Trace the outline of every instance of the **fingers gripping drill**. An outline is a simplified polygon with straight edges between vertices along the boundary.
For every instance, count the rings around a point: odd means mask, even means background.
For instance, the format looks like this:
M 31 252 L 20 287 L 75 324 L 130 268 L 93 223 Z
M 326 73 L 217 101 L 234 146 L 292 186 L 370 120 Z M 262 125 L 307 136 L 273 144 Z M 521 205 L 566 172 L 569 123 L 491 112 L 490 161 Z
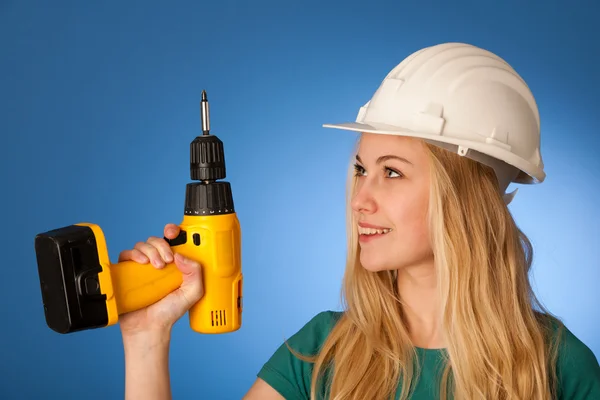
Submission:
M 117 323 L 119 315 L 146 307 L 158 301 L 179 287 L 183 280 L 182 275 L 173 262 L 160 269 L 155 269 L 152 265 L 126 261 L 114 264 L 110 262 L 104 234 L 98 225 L 91 223 L 78 223 L 35 235 L 35 248 L 46 323 L 53 331 L 67 333 L 109 326 Z M 183 220 L 179 226 L 181 230 L 177 238 L 168 240 L 173 251 L 200 262 L 204 291 L 201 300 L 191 307 L 188 314 L 191 329 L 200 333 L 225 333 L 239 330 L 242 322 L 242 310 L 241 231 L 234 205 L 230 183 L 221 180 L 226 177 L 223 142 L 210 133 L 209 110 L 206 92 L 202 91 L 201 105 L 202 133 L 190 143 L 190 171 L 192 182 L 186 185 Z

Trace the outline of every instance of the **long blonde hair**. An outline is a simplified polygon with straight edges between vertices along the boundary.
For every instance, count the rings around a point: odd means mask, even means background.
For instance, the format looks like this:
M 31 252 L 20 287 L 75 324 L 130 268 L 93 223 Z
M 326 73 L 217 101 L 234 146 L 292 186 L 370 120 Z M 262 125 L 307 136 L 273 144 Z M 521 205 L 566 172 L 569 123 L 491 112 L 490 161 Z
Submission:
M 554 367 L 557 355 L 557 331 L 560 321 L 545 310 L 536 298 L 528 277 L 532 261 L 532 246 L 526 235 L 519 229 L 501 196 L 493 170 L 484 165 L 446 150 L 424 143 L 430 157 L 432 167 L 429 210 L 429 222 L 442 308 L 447 361 L 441 380 L 440 398 L 471 399 L 551 399 L 556 397 L 556 379 Z M 348 203 L 348 246 L 347 264 L 342 287 L 342 296 L 345 311 L 335 325 L 317 355 L 296 355 L 303 359 L 314 362 L 310 398 L 316 398 L 317 386 L 326 376 L 329 399 L 337 400 L 393 399 L 398 383 L 402 385 L 401 399 L 407 399 L 419 375 L 415 349 L 412 345 L 402 314 L 401 301 L 398 294 L 395 271 L 369 272 L 360 265 L 356 226 Z M 351 198 L 356 181 L 352 174 L 349 178 L 348 202 Z

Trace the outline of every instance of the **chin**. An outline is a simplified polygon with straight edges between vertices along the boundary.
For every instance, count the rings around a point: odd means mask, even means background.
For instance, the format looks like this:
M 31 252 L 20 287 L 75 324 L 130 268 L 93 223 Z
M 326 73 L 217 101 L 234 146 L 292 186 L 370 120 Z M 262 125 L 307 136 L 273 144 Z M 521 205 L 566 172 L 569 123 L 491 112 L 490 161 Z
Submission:
M 405 249 L 402 251 L 384 251 L 387 249 L 367 248 L 361 248 L 359 260 L 362 267 L 369 272 L 394 271 L 413 266 L 430 266 L 433 262 L 433 256 L 430 251 L 425 251 L 422 253 L 414 254 L 410 253 L 409 257 L 405 257 L 409 251 Z
M 399 264 L 398 262 L 394 262 L 387 257 L 385 257 L 385 254 L 367 254 L 369 253 L 361 250 L 360 258 L 361 266 L 366 270 L 370 272 L 377 272 L 389 270 L 397 270 Z

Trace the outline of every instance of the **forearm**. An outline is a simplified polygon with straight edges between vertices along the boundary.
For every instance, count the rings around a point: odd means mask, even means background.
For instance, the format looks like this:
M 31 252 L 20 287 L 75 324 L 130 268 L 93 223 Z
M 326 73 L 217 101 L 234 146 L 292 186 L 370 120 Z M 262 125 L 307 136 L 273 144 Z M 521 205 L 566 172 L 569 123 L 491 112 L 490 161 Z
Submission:
M 140 399 L 149 400 L 171 400 L 171 396 L 170 379 L 168 367 L 170 335 L 166 333 L 162 334 L 139 334 L 134 337 L 123 337 L 125 360 L 125 400 L 136 400 Z

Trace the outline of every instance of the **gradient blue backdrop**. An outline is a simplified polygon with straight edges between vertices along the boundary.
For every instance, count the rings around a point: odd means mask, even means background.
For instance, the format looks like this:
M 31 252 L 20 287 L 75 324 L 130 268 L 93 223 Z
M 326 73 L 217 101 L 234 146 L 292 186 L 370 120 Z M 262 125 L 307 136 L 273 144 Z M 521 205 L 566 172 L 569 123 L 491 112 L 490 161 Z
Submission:
M 339 309 L 339 290 L 345 257 L 344 190 L 346 167 L 355 138 L 353 133 L 323 129 L 321 123 L 353 120 L 359 107 L 369 98 L 387 72 L 407 55 L 421 47 L 447 41 L 464 41 L 490 49 L 507 59 L 524 77 L 537 97 L 543 121 L 543 153 L 548 178 L 541 186 L 521 188 L 511 208 L 522 228 L 531 236 L 536 252 L 534 275 L 537 293 L 549 308 L 564 319 L 573 332 L 600 357 L 599 264 L 597 252 L 600 239 L 598 200 L 600 135 L 597 10 L 590 1 L 503 2 L 503 6 L 473 1 L 451 6 L 444 2 L 393 2 L 243 1 L 197 2 L 101 1 L 0 2 L 0 114 L 3 153 L 0 159 L 3 211 L 1 301 L 0 398 L 8 399 L 73 398 L 99 399 L 123 398 L 124 361 L 118 326 L 63 337 L 47 329 L 44 320 L 33 246 L 35 233 L 82 221 L 98 222 L 106 234 L 111 257 L 151 235 L 161 235 L 164 223 L 181 221 L 185 184 L 189 182 L 188 144 L 199 132 L 199 92 L 206 88 L 211 102 L 212 129 L 225 143 L 228 172 L 243 230 L 243 267 L 245 275 L 244 329 L 230 335 L 202 336 L 189 331 L 187 317 L 174 328 L 171 350 L 171 375 L 174 398 L 239 399 L 255 379 L 254 375 L 281 342 L 322 309 Z

